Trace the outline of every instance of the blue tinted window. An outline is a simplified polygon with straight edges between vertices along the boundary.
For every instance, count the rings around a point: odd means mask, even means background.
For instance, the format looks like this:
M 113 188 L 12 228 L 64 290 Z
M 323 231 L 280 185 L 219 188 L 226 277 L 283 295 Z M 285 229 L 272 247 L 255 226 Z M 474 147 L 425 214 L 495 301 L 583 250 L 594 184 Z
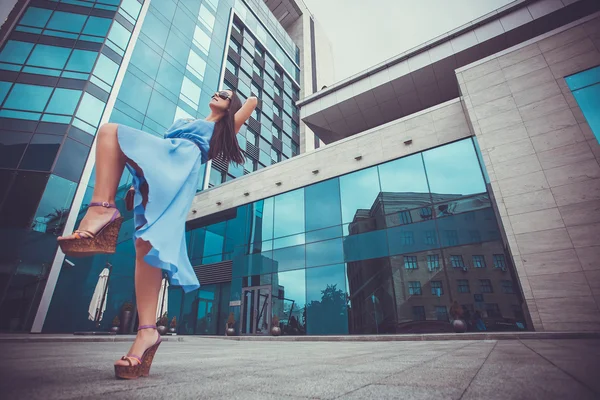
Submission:
M 33 43 L 9 40 L 5 46 L 0 54 L 0 61 L 4 62 L 8 62 L 20 64 L 24 64 L 32 49 L 34 45 Z
M 279 271 L 283 271 L 288 270 L 304 268 L 305 266 L 305 245 L 300 246 L 288 247 L 287 248 L 279 249 L 273 251 L 273 259 L 275 262 Z
M 10 108 L 22 110 L 37 111 L 43 111 L 52 91 L 52 88 L 43 86 L 20 84 L 15 84 L 4 105 L 5 108 Z
M 101 117 L 104 110 L 105 103 L 88 93 L 84 93 L 84 94 L 77 112 L 77 117 L 94 126 L 98 125 Z
M 349 262 L 369 259 L 383 257 L 388 255 L 388 250 L 387 235 L 385 230 L 363 233 L 344 237 L 344 249 L 345 261 Z
M 180 5 L 177 9 L 174 17 L 173 24 L 175 26 L 187 37 L 193 36 L 195 28 L 195 21 L 190 18 L 191 13 L 185 8 Z M 197 1 L 193 1 L 194 3 L 199 4 Z
M 158 75 L 155 80 L 168 90 L 174 94 L 179 94 L 181 90 L 184 74 L 163 58 L 158 71 Z
M 600 142 L 600 84 L 596 84 L 591 86 L 590 86 L 574 91 L 573 94 L 597 140 Z
M 61 88 L 57 88 L 54 92 L 46 109 L 46 112 L 51 113 L 64 114 L 68 115 L 73 113 L 77 105 L 82 92 L 78 90 L 74 90 Z
M 131 63 L 137 67 L 151 78 L 153 79 L 156 77 L 161 59 L 160 55 L 150 48 L 148 45 L 141 41 L 138 41 L 135 46 L 131 59 Z
M 306 269 L 306 314 L 307 334 L 315 335 L 348 334 L 348 317 L 347 302 L 346 279 L 346 269 L 344 264 L 313 268 Z
M 112 85 L 118 71 L 118 65 L 113 61 L 107 57 L 103 54 L 101 54 L 97 62 L 96 66 L 94 70 L 94 75 L 100 78 L 107 83 Z
M 394 200 L 389 203 L 384 205 L 386 215 L 400 210 L 415 208 L 430 202 L 429 190 L 423 162 L 421 154 L 417 154 L 383 164 L 378 167 L 382 192 L 390 193 Z
M 63 69 L 72 49 L 61 47 L 51 46 L 38 44 L 35 47 L 27 63 L 29 65 L 59 69 Z
M 82 29 L 86 20 L 87 16 L 81 14 L 77 14 L 58 11 L 55 11 L 50 20 L 47 26 L 48 29 L 53 29 L 57 30 L 77 33 L 81 32 Z
M 150 100 L 147 112 L 148 117 L 152 119 L 162 125 L 166 128 L 172 123 L 176 108 L 176 105 L 168 100 L 168 99 L 156 91 L 154 91 Z
M 359 171 L 340 177 L 340 185 L 342 208 L 342 219 L 344 223 L 352 222 L 358 216 L 364 214 L 369 215 L 369 212 L 374 205 L 381 191 L 380 188 L 377 167 L 373 167 Z
M 165 52 L 170 55 L 176 60 L 180 61 L 181 64 L 185 64 L 185 60 L 187 59 L 189 52 L 190 46 L 187 44 L 176 34 L 174 30 L 171 30 L 167 39 L 166 47 L 165 48 Z
M 88 51 L 75 49 L 73 51 L 65 69 L 70 70 L 82 72 L 91 72 L 98 53 L 92 51 Z
M 39 27 L 42 28 L 45 26 L 52 13 L 52 10 L 45 9 L 34 7 L 29 7 L 20 22 L 20 24 Z
M 86 34 L 105 37 L 108 32 L 112 20 L 107 18 L 102 18 L 98 17 L 90 16 L 83 30 L 83 33 Z
M 12 84 L 11 82 L 6 82 L 0 81 L 0 104 L 3 102 Z
M 70 206 L 74 196 L 77 184 L 57 176 L 51 175 L 37 210 L 34 217 L 34 230 L 42 233 L 46 232 L 56 234 L 60 234 L 66 220 Z
M 275 197 L 274 216 L 274 238 L 300 233 L 305 231 L 304 220 L 304 189 L 299 189 L 294 191 L 282 194 Z
M 318 242 L 306 245 L 306 267 L 320 266 L 329 264 L 340 263 L 344 261 L 342 238 Z
M 122 49 L 126 49 L 131 33 L 119 23 L 115 21 L 113 24 L 108 37 L 111 40 Z
M 142 32 L 146 35 L 161 48 L 164 48 L 169 33 L 169 29 L 151 12 L 148 12 L 144 20 Z M 169 1 L 165 1 L 165 3 L 172 3 Z
M 339 179 L 332 179 L 306 187 L 305 192 L 306 214 L 306 230 L 310 231 L 327 227 L 341 225 L 341 212 Z
M 566 83 L 572 91 L 586 87 L 600 82 L 600 66 L 577 73 L 565 78 Z
M 129 72 L 127 72 L 120 89 L 118 98 L 129 106 L 140 112 L 145 114 L 152 91 L 151 87 Z
M 475 151 L 471 139 L 465 140 L 429 150 L 423 153 L 427 175 L 432 195 L 435 203 L 436 198 L 448 196 L 461 196 L 486 192 L 485 184 L 476 152 Z
M 136 0 L 123 0 L 121 3 L 121 8 L 134 18 L 137 18 L 141 9 L 141 4 Z M 160 2 L 165 1 L 163 0 Z

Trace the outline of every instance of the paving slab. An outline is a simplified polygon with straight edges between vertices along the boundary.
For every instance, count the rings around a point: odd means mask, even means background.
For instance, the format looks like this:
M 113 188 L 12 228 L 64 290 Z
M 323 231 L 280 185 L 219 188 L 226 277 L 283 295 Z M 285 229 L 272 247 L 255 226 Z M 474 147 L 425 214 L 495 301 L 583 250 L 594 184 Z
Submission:
M 2 398 L 35 400 L 70 399 L 270 399 L 507 399 L 599 399 L 600 391 L 596 372 L 600 370 L 599 339 L 415 341 L 332 342 L 234 341 L 197 338 L 163 343 L 156 356 L 150 376 L 133 381 L 115 380 L 112 363 L 129 349 L 130 342 L 28 342 L 0 341 L 0 351 L 4 358 L 0 366 L 0 391 Z

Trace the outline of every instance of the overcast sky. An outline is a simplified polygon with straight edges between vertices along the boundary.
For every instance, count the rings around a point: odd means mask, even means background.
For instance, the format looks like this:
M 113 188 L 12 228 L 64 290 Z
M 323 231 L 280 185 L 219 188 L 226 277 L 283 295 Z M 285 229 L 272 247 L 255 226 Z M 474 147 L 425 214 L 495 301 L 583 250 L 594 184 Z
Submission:
M 335 80 L 339 81 L 460 26 L 513 1 L 513 0 L 382 0 L 375 1 L 358 0 L 303 0 L 322 26 L 331 42 L 335 61 Z

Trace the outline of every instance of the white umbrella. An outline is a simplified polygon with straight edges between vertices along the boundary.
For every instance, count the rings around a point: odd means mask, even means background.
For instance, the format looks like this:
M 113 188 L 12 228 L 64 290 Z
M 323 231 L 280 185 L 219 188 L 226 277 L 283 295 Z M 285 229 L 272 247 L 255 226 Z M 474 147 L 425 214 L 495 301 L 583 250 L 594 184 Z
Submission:
M 100 312 L 98 321 L 102 321 L 103 314 L 106 308 L 108 290 L 107 285 L 110 272 L 108 268 L 104 268 L 100 275 L 89 306 L 88 313 L 88 319 L 94 321 L 99 310 Z M 104 295 L 104 300 L 102 304 L 101 303 L 103 299 Z M 106 294 L 104 293 L 106 289 Z
M 156 318 L 158 320 L 161 316 L 167 312 L 168 308 L 168 290 L 169 284 L 166 278 L 162 280 L 162 281 L 158 299 L 158 302 Z

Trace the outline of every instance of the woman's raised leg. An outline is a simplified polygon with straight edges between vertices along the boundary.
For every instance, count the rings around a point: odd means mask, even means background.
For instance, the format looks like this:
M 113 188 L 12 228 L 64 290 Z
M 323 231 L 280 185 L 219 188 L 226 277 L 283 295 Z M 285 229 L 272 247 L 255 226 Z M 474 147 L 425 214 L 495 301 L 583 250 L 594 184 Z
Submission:
M 101 126 L 98 132 L 96 140 L 96 159 L 95 163 L 96 173 L 96 178 L 94 190 L 91 202 L 96 203 L 101 203 L 106 202 L 110 204 L 114 204 L 118 184 L 120 180 L 127 160 L 118 143 L 117 130 L 118 124 L 108 123 Z M 100 207 L 90 207 L 79 225 L 79 229 L 83 231 L 97 232 L 113 217 L 115 210 L 110 208 Z M 59 237 L 59 240 L 72 238 L 75 236 L 71 235 L 64 237 Z
M 144 261 L 144 257 L 151 248 L 151 244 L 138 238 L 135 243 L 136 252 L 135 283 L 136 300 L 139 320 L 139 326 L 155 325 L 158 302 L 158 297 L 162 280 L 162 270 L 151 266 Z M 143 352 L 157 342 L 158 336 L 156 329 L 144 329 L 137 332 L 137 336 L 128 354 L 136 355 L 141 358 Z M 126 366 L 129 365 L 128 361 L 120 359 L 114 364 Z M 138 363 L 135 359 L 130 358 L 134 365 Z

